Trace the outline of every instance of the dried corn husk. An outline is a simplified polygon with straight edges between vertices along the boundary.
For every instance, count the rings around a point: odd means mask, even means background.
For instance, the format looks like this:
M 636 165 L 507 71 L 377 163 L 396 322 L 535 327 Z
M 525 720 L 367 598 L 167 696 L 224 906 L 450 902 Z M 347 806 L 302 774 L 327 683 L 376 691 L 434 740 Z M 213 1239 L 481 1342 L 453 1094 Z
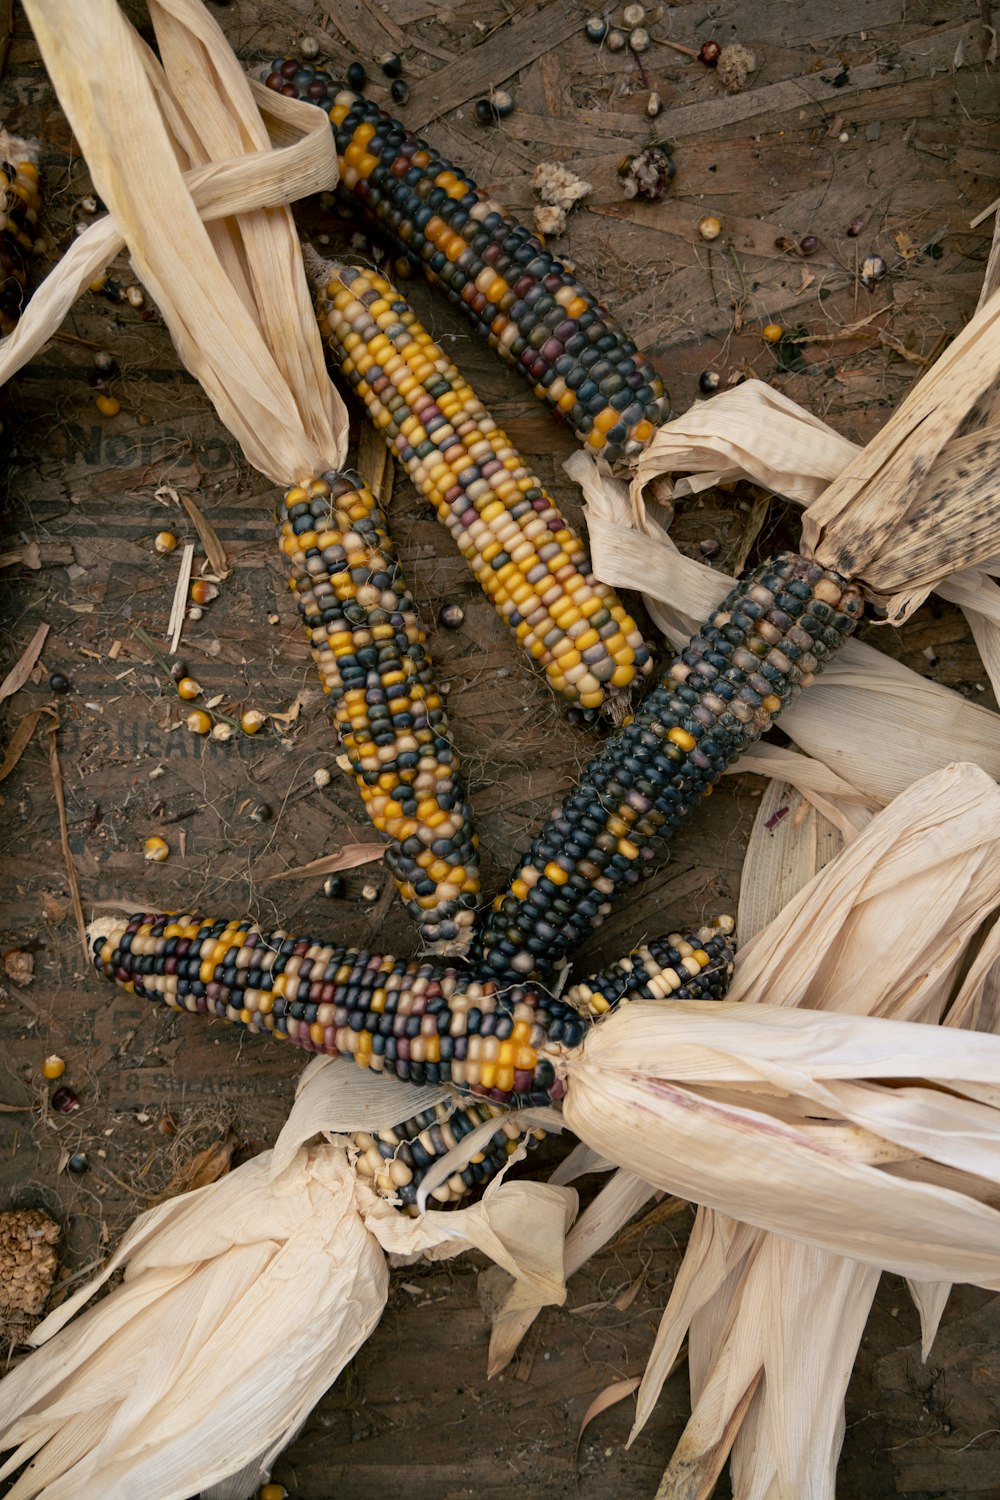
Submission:
M 17 1449 L 0 1473 L 7 1476 L 34 1454 L 34 1462 L 9 1492 L 13 1500 L 136 1500 L 185 1500 L 190 1495 L 241 1500 L 253 1493 L 319 1397 L 374 1329 L 388 1294 L 387 1256 L 448 1258 L 475 1247 L 530 1287 L 535 1300 L 563 1300 L 563 1240 L 577 1197 L 570 1188 L 496 1180 L 476 1206 L 412 1221 L 355 1175 L 342 1130 L 384 1127 L 441 1096 L 363 1074 L 350 1064 L 319 1058 L 301 1077 L 297 1100 L 275 1146 L 214 1184 L 174 1199 L 141 1216 L 100 1275 L 41 1324 L 31 1338 L 40 1348 L 0 1382 L 0 1447 Z M 100 1285 L 124 1266 L 125 1280 L 87 1312 L 79 1313 Z
M 657 1186 L 793 1239 L 924 1280 L 965 1279 L 1000 1287 L 1000 1214 L 979 1199 L 1000 1198 L 1000 1040 L 881 1019 L 882 1014 L 926 1013 L 930 990 L 948 995 L 971 937 L 1000 903 L 1000 790 L 976 768 L 956 765 L 925 779 L 884 810 L 743 951 L 730 1001 L 723 1005 L 630 1003 L 599 1025 L 566 1063 L 565 1121 L 589 1146 Z M 948 1188 L 931 1181 L 939 1166 L 950 1169 Z
M 717 452 L 716 474 L 730 480 L 757 466 L 762 484 L 809 504 L 803 527 L 803 551 L 863 584 L 870 596 L 886 608 L 890 621 L 900 624 L 939 583 L 955 572 L 981 565 L 996 555 L 996 509 L 992 479 L 1000 443 L 995 417 L 978 432 L 962 434 L 971 412 L 975 422 L 987 411 L 1000 368 L 1000 293 L 993 293 L 865 449 L 848 454 L 842 441 L 788 400 L 751 383 L 712 401 L 683 419 L 693 444 L 688 459 L 676 462 L 679 435 L 665 429 L 655 434 L 636 466 L 637 482 L 644 486 L 665 473 L 694 469 L 711 473 L 710 453 Z M 768 419 L 776 410 L 792 417 L 798 431 L 770 432 Z M 818 496 L 810 493 L 810 478 L 828 479 L 837 476 Z M 697 487 L 713 482 L 704 476 Z
M 281 485 L 340 465 L 346 452 L 346 412 L 328 377 L 288 201 L 333 185 L 338 167 L 328 124 L 310 106 L 283 99 L 247 81 L 220 28 L 197 0 L 149 0 L 162 67 L 127 23 L 113 0 L 84 0 L 68 8 L 58 0 L 29 0 L 25 8 L 53 83 L 87 160 L 96 187 L 113 212 L 81 237 L 29 304 L 23 326 L 4 344 L 0 381 L 7 379 L 55 329 L 87 282 L 127 243 L 134 268 L 160 309 L 181 357 L 201 383 L 253 466 Z
M 1000 1215 L 977 1200 L 1000 1195 L 1000 1042 L 881 1018 L 938 1020 L 969 960 L 977 934 L 1000 905 L 1000 790 L 977 768 L 957 765 L 926 778 L 869 822 L 834 859 L 829 828 L 813 839 L 815 877 L 740 952 L 730 1001 L 722 1005 L 628 1004 L 599 1025 L 567 1064 L 566 1121 L 601 1159 L 619 1160 L 626 1171 L 604 1191 L 598 1245 L 622 1222 L 616 1198 L 631 1212 L 635 1177 L 699 1201 L 737 1209 L 743 1218 L 808 1244 L 913 1273 L 912 1257 L 936 1268 L 929 1279 L 949 1279 L 956 1265 L 993 1286 L 1000 1274 Z M 960 1012 L 968 1024 L 996 966 L 996 952 L 986 947 L 965 976 Z M 508 1359 L 528 1323 L 515 1297 L 500 1311 L 494 1363 Z M 982 1254 L 976 1270 L 966 1258 L 976 1235 Z M 923 1084 L 947 1084 L 944 1095 Z M 769 872 L 755 861 L 753 876 Z
M 721 1212 L 700 1209 L 646 1372 L 634 1433 L 646 1419 L 686 1333 L 693 1412 L 657 1493 L 661 1500 L 707 1494 L 732 1448 L 731 1478 L 735 1500 L 778 1500 L 791 1495 L 833 1500 L 844 1425 L 844 1395 L 878 1281 L 877 1269 L 741 1224 Z M 995 926 L 978 951 L 944 1020 L 945 1025 L 993 1028 L 998 1018 L 987 1007 L 991 975 L 996 975 L 1000 937 Z M 916 1009 L 905 991 L 889 997 L 880 1014 L 894 1016 L 903 1008 L 914 1021 L 937 1022 L 951 990 L 948 983 L 925 986 Z M 925 1359 L 950 1290 L 948 1282 L 910 1282 L 923 1324 Z M 771 900 L 773 917 L 784 903 L 760 878 L 768 873 L 757 858 L 766 811 L 762 806 L 750 842 L 744 874 L 759 892 L 760 910 Z M 793 835 L 783 840 L 805 885 L 809 863 Z

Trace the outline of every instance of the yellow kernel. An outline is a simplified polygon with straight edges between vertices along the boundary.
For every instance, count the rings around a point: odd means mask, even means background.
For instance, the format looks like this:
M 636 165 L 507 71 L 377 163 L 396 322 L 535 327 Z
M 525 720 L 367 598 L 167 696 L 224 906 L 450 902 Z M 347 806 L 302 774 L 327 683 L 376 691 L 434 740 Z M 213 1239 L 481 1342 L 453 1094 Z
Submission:
M 248 709 L 243 712 L 240 722 L 242 730 L 249 735 L 256 734 L 265 724 L 267 717 L 262 711 L 255 709 Z
M 198 709 L 188 714 L 186 720 L 186 726 L 190 732 L 202 735 L 208 734 L 212 728 L 212 721 L 210 715 L 204 710 Z
M 722 222 L 716 215 L 706 215 L 699 221 L 698 231 L 702 238 L 709 241 L 717 239 L 722 231 Z
M 167 859 L 170 851 L 167 843 L 162 837 L 152 836 L 146 839 L 144 846 L 144 858 L 150 862 L 161 862 Z
M 65 1061 L 57 1055 L 53 1054 L 46 1057 L 42 1066 L 43 1077 L 48 1080 L 55 1080 L 61 1077 L 65 1071 Z
M 177 546 L 177 538 L 173 533 L 166 531 L 162 531 L 155 536 L 154 543 L 155 550 L 162 555 L 171 553 Z
M 108 418 L 116 416 L 121 410 L 120 402 L 113 396 L 102 393 L 96 397 L 96 405 L 100 413 Z
M 559 865 L 554 862 L 548 862 L 544 869 L 544 874 L 553 884 L 562 885 L 568 882 L 569 878 L 569 873 Z
M 203 579 L 198 579 L 191 584 L 190 597 L 195 604 L 202 605 L 212 602 L 218 596 L 219 590 L 211 581 Z M 301 539 L 296 537 L 296 545 L 300 543 Z
M 689 751 L 695 748 L 696 742 L 695 738 L 687 731 L 679 727 L 674 727 L 669 731 L 667 736 L 668 740 L 684 751 Z
M 773 322 L 764 326 L 762 330 L 762 336 L 765 341 L 769 343 L 776 343 L 780 341 L 783 336 L 784 331 L 781 325 Z
M 178 695 L 183 699 L 189 701 L 193 700 L 201 695 L 202 689 L 200 685 L 195 679 L 188 677 L 183 677 L 178 681 L 177 686 Z

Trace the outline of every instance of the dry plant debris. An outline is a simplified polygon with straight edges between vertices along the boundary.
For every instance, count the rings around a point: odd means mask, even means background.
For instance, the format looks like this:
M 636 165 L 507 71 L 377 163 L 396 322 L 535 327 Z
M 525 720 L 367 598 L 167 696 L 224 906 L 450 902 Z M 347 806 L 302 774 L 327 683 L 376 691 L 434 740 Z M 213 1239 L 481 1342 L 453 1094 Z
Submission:
M 55 1278 L 58 1262 L 56 1247 L 61 1235 L 60 1226 L 39 1208 L 0 1213 L 0 1309 L 8 1313 L 22 1313 L 33 1317 L 41 1313 Z

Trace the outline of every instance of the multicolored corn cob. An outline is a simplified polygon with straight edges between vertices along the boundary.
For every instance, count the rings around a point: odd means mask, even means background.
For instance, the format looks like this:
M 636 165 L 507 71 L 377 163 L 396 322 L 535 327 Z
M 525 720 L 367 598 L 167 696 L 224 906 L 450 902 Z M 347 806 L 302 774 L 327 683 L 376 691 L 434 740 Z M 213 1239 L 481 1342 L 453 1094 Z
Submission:
M 412 309 L 385 278 L 370 270 L 330 265 L 330 276 L 319 303 L 321 322 L 336 361 L 366 406 L 372 421 L 453 536 L 482 587 L 529 656 L 543 667 L 553 689 L 590 710 L 602 707 L 608 688 L 623 688 L 652 670 L 652 657 L 638 629 L 610 587 L 596 581 L 583 544 L 453 364 L 418 321 Z
M 8 335 L 17 324 L 27 298 L 27 260 L 34 250 L 38 232 L 38 217 L 41 206 L 38 171 L 27 144 L 0 131 L 0 334 Z
M 621 1000 L 642 999 L 722 999 L 728 989 L 733 970 L 732 936 L 735 925 L 732 916 L 720 916 L 693 935 L 671 934 L 643 945 L 621 960 L 595 975 L 568 988 L 562 998 L 585 1014 L 596 1017 L 615 1007 Z
M 481 933 L 485 969 L 500 976 L 521 978 L 550 969 L 607 915 L 616 897 L 639 878 L 641 863 L 650 857 L 649 840 L 673 834 L 731 763 L 772 724 L 775 718 L 853 632 L 863 612 L 859 588 L 797 554 L 782 554 L 739 583 L 675 660 L 635 714 L 604 746 L 583 772 L 579 783 L 533 844 L 504 894 L 497 898 Z
M 529 1145 L 545 1136 L 541 1131 L 526 1132 L 504 1108 L 482 1102 L 461 1104 L 451 1099 L 422 1112 L 392 1129 L 375 1133 L 355 1132 L 351 1139 L 359 1154 L 354 1165 L 359 1175 L 383 1195 L 396 1198 L 399 1207 L 412 1214 L 417 1214 L 417 1194 L 421 1183 L 433 1165 L 474 1130 L 491 1118 L 496 1120 L 497 1130 L 465 1166 L 428 1194 L 428 1207 L 451 1207 L 498 1176 L 523 1138 Z
M 175 1009 L 207 1014 L 243 1024 L 254 1034 L 270 1032 L 312 1052 L 352 1055 L 359 1064 L 419 1084 L 440 1083 L 500 1105 L 549 1102 L 563 1094 L 551 1059 L 581 1041 L 590 1019 L 537 984 L 503 983 L 462 962 L 408 960 L 260 929 L 248 919 L 212 922 L 193 917 L 142 914 L 100 920 L 90 932 L 97 971 L 135 993 Z M 723 952 L 706 950 L 686 988 L 689 996 L 708 998 L 726 968 Z M 584 1003 L 590 1015 L 607 1010 L 601 976 L 587 982 L 591 998 Z
M 318 104 L 331 116 L 340 164 L 338 194 L 352 212 L 423 271 L 466 316 L 480 336 L 531 383 L 535 391 L 593 453 L 614 465 L 635 455 L 670 415 L 669 399 L 659 375 L 570 268 L 552 255 L 531 231 L 505 216 L 500 206 L 423 141 L 368 100 L 298 59 L 276 59 L 261 77 L 274 91 Z
M 425 645 L 426 637 L 374 495 L 354 473 L 331 473 L 287 491 L 280 509 L 281 547 L 325 691 L 331 698 L 342 741 L 370 819 L 386 843 L 385 861 L 426 944 L 435 951 L 460 952 L 469 944 L 480 885 L 476 837 L 455 751 Z

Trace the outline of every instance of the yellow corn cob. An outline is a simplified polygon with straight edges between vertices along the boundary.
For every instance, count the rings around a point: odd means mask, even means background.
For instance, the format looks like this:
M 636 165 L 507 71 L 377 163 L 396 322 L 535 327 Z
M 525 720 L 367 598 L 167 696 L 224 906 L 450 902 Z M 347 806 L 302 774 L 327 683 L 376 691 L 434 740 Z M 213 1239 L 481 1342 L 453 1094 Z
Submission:
M 330 695 L 345 751 L 370 818 L 386 844 L 385 861 L 426 943 L 437 952 L 461 952 L 469 943 L 479 887 L 478 856 L 472 820 L 442 704 L 425 647 L 425 633 L 404 580 L 375 497 L 355 473 L 329 474 L 287 491 L 280 514 L 281 546 L 325 691 Z
M 552 688 L 588 710 L 604 706 L 609 688 L 624 688 L 652 669 L 652 657 L 638 629 L 611 588 L 595 579 L 584 545 L 448 357 L 424 329 L 407 303 L 385 278 L 372 271 L 336 266 L 321 295 L 319 313 L 333 356 L 367 408 L 373 422 L 452 535 L 482 587 L 529 657 L 543 667 Z

